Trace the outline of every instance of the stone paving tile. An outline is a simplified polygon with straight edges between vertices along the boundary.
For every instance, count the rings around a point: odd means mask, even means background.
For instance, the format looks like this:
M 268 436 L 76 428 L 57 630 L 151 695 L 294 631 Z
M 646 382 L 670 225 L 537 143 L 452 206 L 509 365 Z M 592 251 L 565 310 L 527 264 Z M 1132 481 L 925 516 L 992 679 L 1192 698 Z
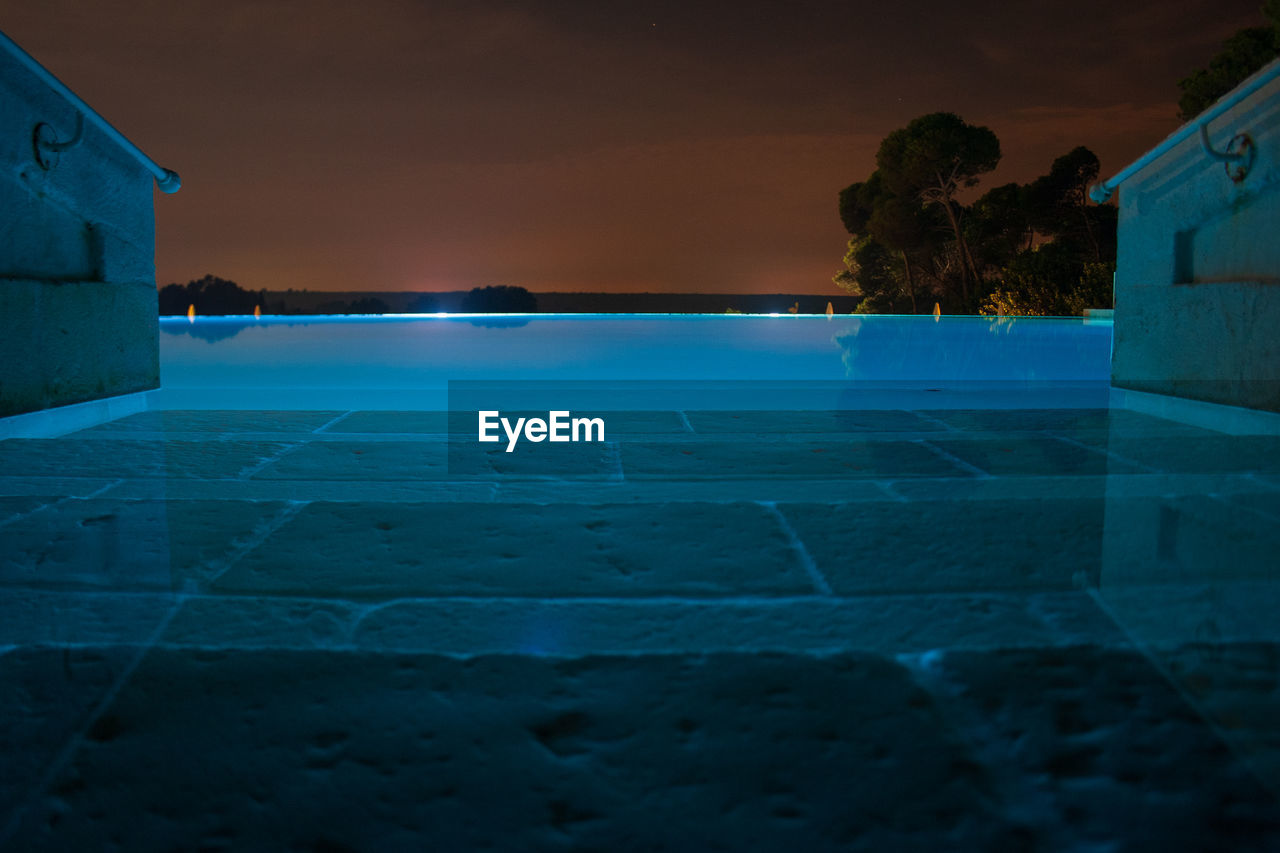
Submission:
M 454 482 L 439 480 L 368 481 L 327 479 L 311 480 L 294 479 L 260 480 L 176 480 L 145 479 L 124 481 L 111 489 L 109 496 L 114 499 L 272 501 L 407 502 L 441 501 L 487 501 L 493 499 L 497 489 L 496 483 L 477 480 Z M 541 488 L 545 496 L 548 487 L 542 484 Z
M 1045 499 L 1041 500 L 990 500 L 977 505 L 964 501 L 914 501 L 910 503 L 808 504 L 782 504 L 778 505 L 836 594 L 850 595 L 902 593 L 976 592 L 1006 590 L 1068 590 L 1097 575 L 1101 554 L 1105 503 L 1090 499 Z
M 1157 584 L 1280 579 L 1280 528 L 1227 502 L 1201 496 L 1161 498 L 1110 499 L 1107 503 L 1107 536 L 1103 579 L 1110 583 Z
M 611 479 L 620 477 L 617 444 L 612 442 L 570 443 L 521 442 L 510 452 L 506 452 L 507 443 L 481 444 L 470 438 L 462 439 L 451 436 L 448 448 L 448 473 L 450 478 L 514 479 L 527 478 L 576 480 L 581 479 Z
M 346 441 L 315 441 L 292 451 L 253 474 L 254 480 L 318 480 L 353 481 L 441 480 L 447 477 L 447 444 L 438 442 L 402 441 L 376 442 Z
M 831 440 L 759 442 L 745 446 L 740 443 L 723 443 L 710 439 L 701 444 L 646 442 L 623 443 L 621 447 L 623 470 L 627 478 L 714 479 L 798 478 L 815 479 L 938 477 L 963 477 L 972 475 L 916 442 L 866 441 L 853 438 Z
M 1280 521 L 1280 492 L 1268 491 L 1226 493 L 1226 499 L 1231 503 L 1245 508 L 1276 521 Z
M 604 421 L 606 441 L 628 435 L 644 435 L 689 434 L 678 412 L 665 410 L 599 410 L 583 409 L 571 411 L 569 418 L 598 418 Z M 478 432 L 478 412 L 469 410 L 449 413 L 450 432 L 455 436 L 461 436 L 474 440 Z M 546 421 L 549 410 L 504 410 L 499 414 L 514 425 L 518 418 L 539 418 Z M 497 434 L 502 435 L 502 427 L 497 427 Z
M 93 478 L 46 476 L 10 476 L 5 472 L 0 474 L 0 494 L 9 497 L 35 497 L 55 499 L 63 497 L 86 497 L 112 488 L 115 483 L 119 482 L 118 478 Z
M 603 411 L 591 413 L 574 412 L 574 417 L 585 416 L 600 416 L 606 421 L 606 438 L 640 434 L 683 434 L 688 432 L 684 421 L 678 412 L 659 410 L 635 410 L 631 411 Z
M 981 432 L 1002 432 L 1036 430 L 1050 430 L 1069 435 L 1084 434 L 1095 435 L 1102 434 L 1214 436 L 1220 433 L 1141 413 L 1120 409 L 977 409 L 932 410 L 921 413 L 961 430 Z
M 593 657 L 571 660 L 503 656 L 458 660 L 431 656 L 301 652 L 245 653 L 154 649 L 89 733 L 84 745 L 20 827 L 14 842 L 23 851 L 120 849 L 457 850 L 703 850 L 794 849 L 807 851 L 1009 849 L 1028 842 L 1031 829 L 1000 814 L 988 771 L 972 758 L 930 700 L 899 664 L 870 656 L 824 658 L 772 655 Z
M 325 433 L 396 433 L 445 434 L 449 431 L 447 411 L 356 411 L 334 424 L 325 428 Z
M 364 614 L 377 605 L 333 599 L 315 599 L 237 595 L 227 596 L 202 594 L 185 597 L 157 641 L 161 645 L 215 649 L 355 649 L 353 635 Z M 435 636 L 435 626 L 423 625 L 417 627 L 429 636 Z
M 353 649 L 457 655 L 512 654 L 558 655 L 744 652 L 832 653 L 867 650 L 885 654 L 918 653 L 941 647 L 970 649 L 1043 647 L 1087 641 L 1126 644 L 1127 640 L 1088 598 L 1079 593 L 1019 595 L 888 596 L 852 599 L 812 596 L 742 599 L 595 598 L 589 599 L 459 598 L 405 599 L 375 603 L 280 597 L 199 595 L 186 598 L 158 642 L 168 645 L 242 649 Z
M 7 586 L 0 595 L 0 646 L 105 646 L 145 644 L 179 601 L 177 594 L 165 591 L 146 592 L 84 589 L 33 589 Z
M 1085 437 L 1079 438 L 1082 442 L 1101 447 L 1122 458 L 1165 472 L 1219 474 L 1249 472 L 1280 474 L 1280 436 L 1261 435 L 1230 436 L 1212 433 L 1204 436 L 1110 436 L 1105 443 Z
M 122 501 L 98 499 L 67 501 L 32 514 L 3 527 L 4 550 L 0 553 L 0 585 L 48 588 L 92 588 L 122 590 L 180 589 L 188 579 L 198 578 L 260 530 L 283 506 L 275 503 L 222 501 Z
M 250 432 L 257 433 L 308 433 L 341 415 L 340 411 L 169 410 L 142 412 L 71 434 L 75 437 L 92 438 L 99 432 L 116 433 L 138 432 L 159 433 L 207 433 L 214 434 Z
M 1094 476 L 1029 476 L 1019 477 L 996 477 L 982 478 L 971 476 L 963 478 L 894 480 L 888 484 L 892 492 L 907 500 L 938 501 L 979 501 L 1016 499 L 1073 498 L 1102 500 L 1113 483 L 1123 477 L 1105 478 Z M 1159 488 L 1158 494 L 1165 494 L 1164 488 Z
M 834 502 L 883 501 L 892 496 L 875 482 L 864 480 L 743 479 L 726 481 L 706 480 L 669 480 L 646 479 L 609 482 L 586 481 L 556 482 L 506 479 L 497 484 L 495 499 L 508 503 L 624 503 L 712 502 L 729 503 L 768 501 L 829 501 Z
M 690 423 L 699 434 L 734 433 L 787 434 L 804 433 L 897 432 L 942 432 L 946 427 L 913 412 L 898 410 L 772 411 L 691 411 L 686 413 Z
M 214 588 L 222 592 L 386 599 L 410 596 L 454 595 L 571 596 L 709 596 L 810 593 L 814 590 L 782 529 L 765 509 L 755 505 L 709 504 L 587 506 L 576 504 L 551 505 L 312 503 L 219 578 Z
M 944 652 L 933 664 L 944 684 L 971 709 L 970 717 L 986 736 L 988 761 L 1011 762 L 1022 771 L 1022 794 L 1028 802 L 1052 802 L 1057 820 L 1053 849 L 1087 849 L 1267 851 L 1280 848 L 1280 804 L 1147 661 L 1134 651 L 1082 647 L 998 652 Z
M 362 617 L 353 638 L 363 648 L 467 654 L 506 653 L 569 655 L 609 653 L 652 653 L 746 651 L 813 653 L 872 651 L 884 654 L 903 654 L 939 648 L 987 648 L 1048 647 L 1064 642 L 1065 633 L 1028 608 L 1029 596 L 896 596 L 861 599 L 822 598 L 732 603 L 648 601 L 620 602 L 538 602 L 532 605 L 509 600 L 456 603 L 441 600 L 394 602 Z M 1100 621 L 1094 640 L 1114 640 L 1117 635 Z M 1062 602 L 1046 601 L 1036 606 L 1052 612 L 1069 606 Z
M 1280 581 L 1207 581 L 1183 584 L 1136 584 L 1114 579 L 1128 566 L 1122 562 L 1120 573 L 1105 564 L 1096 595 L 1127 632 L 1150 648 L 1165 649 L 1191 643 L 1224 642 L 1257 642 L 1280 643 L 1280 621 L 1274 617 L 1280 610 Z
M 1109 474 L 1105 481 L 1105 487 L 1108 495 L 1114 497 L 1144 497 L 1160 495 L 1172 496 L 1185 495 L 1190 496 L 1211 494 L 1225 497 L 1267 491 L 1266 485 L 1249 475 L 1235 474 L 1142 474 L 1129 476 Z
M 940 480 L 928 479 L 893 481 L 889 484 L 893 492 L 907 499 L 932 500 L 982 500 L 1013 498 L 1042 498 L 1047 497 L 1117 499 L 1216 494 L 1234 502 L 1239 498 L 1242 505 L 1266 507 L 1268 487 L 1245 475 L 1156 474 L 1110 474 L 1105 477 L 1068 475 L 977 478 Z
M 1126 463 L 1107 458 L 1104 454 L 1049 437 L 1039 438 L 1021 438 L 991 437 L 983 438 L 930 440 L 931 444 L 991 475 L 1008 477 L 1034 475 L 1103 476 L 1109 473 L 1125 474 L 1140 473 L 1142 469 Z
M 1254 475 L 1259 482 L 1271 488 L 1280 490 L 1280 473 L 1275 474 L 1260 474 Z
M 1111 648 L 1133 648 L 1133 640 L 1126 631 L 1098 601 L 1091 590 L 1076 592 L 1021 595 L 1025 599 L 1029 611 L 1039 617 L 1055 636 L 1055 643 L 1042 645 L 1047 648 L 1052 645 L 1092 645 Z M 1004 648 L 1014 648 L 1014 644 L 1007 644 Z
M 63 749 L 65 744 L 89 722 L 91 713 L 126 667 L 134 652 L 127 648 L 102 648 L 96 649 L 43 647 L 10 649 L 0 652 L 0 751 L 4 768 L 0 775 L 0 831 L 4 828 L 11 814 L 37 792 L 48 767 Z
M 53 496 L 24 496 L 8 496 L 0 497 L 0 524 L 28 513 L 60 498 Z
M 0 441 L 0 470 L 8 477 L 67 477 L 112 478 L 120 477 L 233 478 L 285 449 L 288 444 L 273 442 L 214 441 L 151 441 L 120 439 L 94 439 L 63 438 L 59 439 L 11 439 Z
M 1178 685 L 1214 724 L 1233 749 L 1273 793 L 1280 797 L 1280 646 L 1273 643 L 1194 643 L 1174 649 L 1156 650 L 1156 657 Z

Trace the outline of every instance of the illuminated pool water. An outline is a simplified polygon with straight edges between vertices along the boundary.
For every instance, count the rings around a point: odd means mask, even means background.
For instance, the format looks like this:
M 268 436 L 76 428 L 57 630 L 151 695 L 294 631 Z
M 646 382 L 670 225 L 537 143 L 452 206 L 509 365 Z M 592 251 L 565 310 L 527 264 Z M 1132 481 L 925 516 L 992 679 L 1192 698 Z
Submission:
M 306 318 L 162 318 L 161 343 L 162 385 L 174 405 L 207 407 L 273 400 L 273 406 L 303 407 L 444 408 L 444 391 L 450 381 L 486 380 L 798 383 L 827 383 L 826 391 L 949 388 L 1012 388 L 1104 389 L 1109 379 L 1111 323 L 1064 319 L 1004 319 L 973 317 L 618 315 L 528 315 L 518 316 Z

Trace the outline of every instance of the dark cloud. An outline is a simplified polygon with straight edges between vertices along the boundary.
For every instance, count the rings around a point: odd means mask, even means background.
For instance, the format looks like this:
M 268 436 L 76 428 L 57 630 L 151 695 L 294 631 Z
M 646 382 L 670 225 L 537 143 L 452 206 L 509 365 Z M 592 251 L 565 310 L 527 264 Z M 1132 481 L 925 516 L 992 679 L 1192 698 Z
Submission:
M 160 161 L 183 172 L 184 191 L 157 201 L 160 282 L 215 272 L 255 288 L 449 288 L 504 282 L 544 289 L 825 290 L 845 241 L 833 208 L 836 191 L 869 173 L 878 139 L 917 115 L 944 108 L 990 126 L 1001 136 L 1006 159 L 993 181 L 1027 180 L 1076 143 L 1095 148 L 1108 170 L 1118 169 L 1175 127 L 1176 80 L 1207 59 L 1227 34 L 1260 20 L 1254 0 L 1122 3 L 1093 1 L 1024 3 L 742 2 L 414 2 L 410 0 L 254 2 L 235 0 L 93 4 L 49 0 L 6 10 L 5 30 Z

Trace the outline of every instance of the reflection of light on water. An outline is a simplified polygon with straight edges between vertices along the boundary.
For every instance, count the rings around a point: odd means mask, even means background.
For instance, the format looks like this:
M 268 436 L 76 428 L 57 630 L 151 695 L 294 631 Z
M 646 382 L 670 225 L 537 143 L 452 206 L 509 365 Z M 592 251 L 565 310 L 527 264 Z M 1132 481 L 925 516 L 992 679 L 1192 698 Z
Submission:
M 862 328 L 863 321 L 859 319 L 852 319 L 843 333 L 834 335 L 830 338 L 836 346 L 842 350 L 841 358 L 845 368 L 845 375 L 853 378 L 855 371 L 856 347 L 856 339 Z
M 1004 315 L 999 315 L 990 322 L 989 331 L 994 334 L 1007 334 L 1011 331 L 1014 322 L 1014 318 Z

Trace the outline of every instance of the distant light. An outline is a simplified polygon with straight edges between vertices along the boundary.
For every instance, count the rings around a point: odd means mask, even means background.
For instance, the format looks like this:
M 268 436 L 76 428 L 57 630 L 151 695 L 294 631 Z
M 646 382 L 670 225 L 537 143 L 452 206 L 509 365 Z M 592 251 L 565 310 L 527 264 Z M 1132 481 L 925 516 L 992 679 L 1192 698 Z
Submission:
M 776 312 L 772 312 L 768 315 L 771 317 L 775 317 L 775 318 L 780 316 L 780 314 Z
M 196 315 L 195 307 L 193 303 L 188 306 L 189 307 L 187 315 L 189 322 L 193 323 Z
M 447 312 L 436 312 L 433 316 L 440 318 L 445 318 L 449 316 Z

